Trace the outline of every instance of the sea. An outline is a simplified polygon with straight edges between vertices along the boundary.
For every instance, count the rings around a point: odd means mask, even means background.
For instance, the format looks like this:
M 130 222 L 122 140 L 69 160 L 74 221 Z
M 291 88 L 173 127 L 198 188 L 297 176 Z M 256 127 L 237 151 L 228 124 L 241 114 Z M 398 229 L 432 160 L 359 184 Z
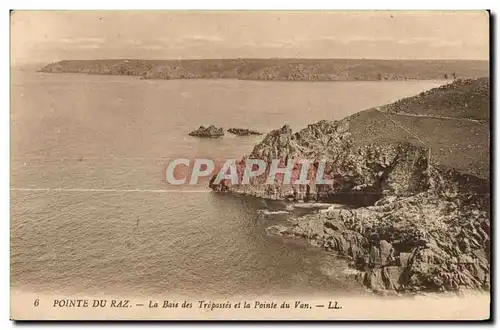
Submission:
M 14 70 L 12 74 L 10 126 L 11 146 L 11 171 L 10 264 L 12 289 L 39 294 L 163 295 L 174 294 L 189 297 L 215 297 L 310 294 L 365 294 L 362 285 L 348 277 L 349 270 L 345 260 L 299 239 L 287 239 L 266 234 L 267 226 L 288 221 L 287 215 L 261 212 L 278 209 L 280 205 L 254 198 L 213 193 L 206 187 L 171 187 L 165 180 L 163 171 L 171 158 L 204 158 L 215 159 L 238 158 L 248 153 L 264 136 L 235 136 L 227 133 L 222 139 L 201 139 L 187 134 L 199 126 L 212 124 L 226 128 L 241 127 L 267 132 L 287 124 L 297 131 L 319 120 L 338 120 L 362 110 L 395 101 L 443 84 L 443 81 L 408 81 L 290 82 L 223 80 L 142 80 L 137 77 L 75 74 L 55 74 Z

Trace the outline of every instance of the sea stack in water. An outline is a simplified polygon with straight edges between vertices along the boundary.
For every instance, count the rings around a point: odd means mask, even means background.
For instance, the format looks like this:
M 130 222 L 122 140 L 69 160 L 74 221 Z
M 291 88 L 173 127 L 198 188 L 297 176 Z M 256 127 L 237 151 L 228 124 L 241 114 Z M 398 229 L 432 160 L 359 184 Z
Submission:
M 263 135 L 260 132 L 249 129 L 243 128 L 232 128 L 228 129 L 229 134 L 230 133 L 241 136 L 258 135 Z
M 196 130 L 189 133 L 190 136 L 204 137 L 211 138 L 216 138 L 224 136 L 224 130 L 223 128 L 219 128 L 213 125 L 206 127 L 202 125 Z

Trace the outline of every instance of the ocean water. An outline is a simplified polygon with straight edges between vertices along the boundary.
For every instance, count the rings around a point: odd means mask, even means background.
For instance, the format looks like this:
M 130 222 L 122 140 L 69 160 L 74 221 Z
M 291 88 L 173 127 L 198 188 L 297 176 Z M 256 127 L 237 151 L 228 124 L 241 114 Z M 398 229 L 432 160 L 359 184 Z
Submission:
M 380 105 L 441 85 L 441 81 L 369 82 L 279 82 L 216 80 L 151 81 L 128 77 L 13 72 L 11 94 L 11 282 L 13 288 L 30 292 L 58 294 L 177 294 L 187 296 L 281 295 L 307 293 L 333 294 L 363 292 L 359 284 L 345 278 L 346 262 L 303 241 L 269 236 L 264 231 L 270 225 L 287 221 L 284 216 L 262 216 L 257 210 L 280 207 L 257 199 L 211 193 L 206 187 L 170 189 L 164 178 L 163 171 L 168 160 L 175 157 L 190 158 L 201 157 L 215 159 L 238 158 L 249 152 L 262 136 L 239 137 L 228 134 L 222 139 L 209 140 L 188 136 L 188 132 L 203 124 L 230 127 L 245 127 L 265 132 L 289 124 L 295 131 L 321 119 L 339 119 L 361 110 Z

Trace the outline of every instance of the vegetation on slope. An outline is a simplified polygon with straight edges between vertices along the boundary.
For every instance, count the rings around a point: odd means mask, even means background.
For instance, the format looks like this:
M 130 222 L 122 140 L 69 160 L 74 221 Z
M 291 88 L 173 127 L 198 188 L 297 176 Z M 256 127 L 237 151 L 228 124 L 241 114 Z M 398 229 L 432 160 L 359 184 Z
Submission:
M 489 78 L 481 78 L 479 79 L 457 79 L 453 83 L 423 92 L 418 95 L 400 100 L 392 104 L 385 106 L 382 110 L 393 113 L 401 113 L 417 115 L 437 116 L 481 120 L 489 120 L 489 106 L 490 100 L 489 95 Z

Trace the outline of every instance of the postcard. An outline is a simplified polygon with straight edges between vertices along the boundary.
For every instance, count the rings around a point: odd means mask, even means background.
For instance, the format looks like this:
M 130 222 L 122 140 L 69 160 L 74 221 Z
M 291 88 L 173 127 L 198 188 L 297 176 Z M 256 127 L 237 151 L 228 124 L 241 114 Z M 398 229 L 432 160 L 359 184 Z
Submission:
M 35 11 L 15 10 L 11 11 L 11 143 L 10 230 L 11 320 L 486 320 L 490 318 L 491 199 L 489 11 Z

